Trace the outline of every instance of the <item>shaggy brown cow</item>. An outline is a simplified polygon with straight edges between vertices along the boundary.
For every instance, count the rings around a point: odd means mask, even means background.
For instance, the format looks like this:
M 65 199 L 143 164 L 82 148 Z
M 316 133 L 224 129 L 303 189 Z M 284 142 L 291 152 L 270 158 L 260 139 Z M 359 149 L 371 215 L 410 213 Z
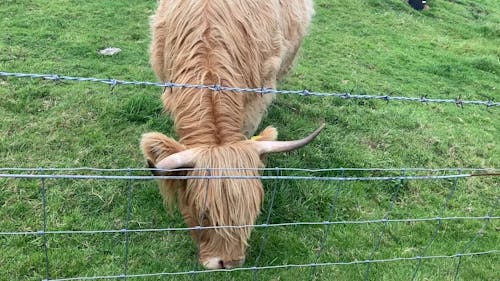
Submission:
M 277 80 L 289 70 L 310 22 L 313 11 L 313 0 L 162 0 L 152 20 L 153 41 L 151 47 L 151 62 L 154 70 L 160 80 L 184 83 L 259 88 L 274 88 Z M 258 176 L 258 168 L 264 167 L 261 158 L 267 153 L 288 151 L 304 146 L 319 134 L 321 127 L 305 139 L 283 142 L 276 141 L 277 130 L 269 126 L 258 136 L 248 140 L 254 133 L 273 98 L 270 94 L 245 94 L 226 91 L 214 91 L 207 89 L 193 89 L 167 88 L 162 97 L 164 105 L 174 119 L 176 130 L 180 138 L 178 142 L 160 133 L 148 133 L 143 136 L 141 146 L 150 166 L 166 170 L 189 167 L 197 169 L 187 172 L 172 172 L 176 174 L 196 176 Z M 191 227 L 198 226 L 237 226 L 254 224 L 260 210 L 263 194 L 262 182 L 258 179 L 191 179 L 176 181 L 160 180 L 160 190 L 166 202 L 172 202 L 176 192 L 179 207 L 187 224 Z M 200 262 L 208 269 L 237 267 L 243 263 L 251 227 L 207 229 L 191 232 L 194 240 L 198 243 Z M 163 175 L 172 173 L 156 172 Z

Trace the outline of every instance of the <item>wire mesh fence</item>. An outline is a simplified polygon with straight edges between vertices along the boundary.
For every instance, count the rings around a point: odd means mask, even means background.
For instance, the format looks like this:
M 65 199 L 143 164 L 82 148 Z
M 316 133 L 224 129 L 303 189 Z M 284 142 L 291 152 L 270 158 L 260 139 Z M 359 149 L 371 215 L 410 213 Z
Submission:
M 498 237 L 499 169 L 290 169 L 280 168 L 262 169 L 258 177 L 266 186 L 266 198 L 259 221 L 252 225 L 229 225 L 185 227 L 178 214 L 168 218 L 160 204 L 151 203 L 160 200 L 153 182 L 157 177 L 150 176 L 148 169 L 45 169 L 1 168 L 0 181 L 4 188 L 0 196 L 4 219 L 0 224 L 1 250 L 11 262 L 25 262 L 31 266 L 29 271 L 40 280 L 112 280 L 177 277 L 190 279 L 223 278 L 220 274 L 242 274 L 249 280 L 270 279 L 266 272 L 284 273 L 299 270 L 291 275 L 301 279 L 330 279 L 345 268 L 356 267 L 357 279 L 376 280 L 378 272 L 387 264 L 405 265 L 402 277 L 413 280 L 420 278 L 421 274 L 428 274 L 429 260 L 434 265 L 442 261 L 447 263 L 447 277 L 459 279 L 464 267 L 482 257 L 495 265 L 499 260 Z M 195 248 L 190 244 L 189 231 L 215 228 L 254 228 L 247 260 L 244 266 L 230 269 L 204 270 L 197 263 Z M 72 272 L 69 268 L 81 260 L 89 264 L 89 272 Z M 24 255 L 12 256 L 16 251 L 9 252 L 16 247 L 22 247 Z M 213 180 L 221 177 L 207 175 L 194 179 Z M 191 253 L 191 256 L 178 256 L 176 252 Z M 22 201 L 9 202 L 12 197 Z M 163 176 L 159 178 L 184 178 Z

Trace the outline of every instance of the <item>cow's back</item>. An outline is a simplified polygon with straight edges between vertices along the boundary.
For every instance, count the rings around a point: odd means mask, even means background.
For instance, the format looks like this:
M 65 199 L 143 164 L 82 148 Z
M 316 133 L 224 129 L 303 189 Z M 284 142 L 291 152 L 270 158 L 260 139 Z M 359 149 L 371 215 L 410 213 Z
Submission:
M 218 84 L 246 88 L 275 88 L 277 79 L 286 73 L 290 67 L 308 26 L 312 13 L 312 1 L 298 0 L 258 0 L 237 1 L 217 0 L 163 0 L 152 20 L 153 40 L 151 46 L 151 63 L 156 74 L 161 81 L 168 82 L 199 84 Z M 253 134 L 272 99 L 272 95 L 246 94 L 202 91 L 195 89 L 174 89 L 166 91 L 163 97 L 165 107 L 172 114 L 180 137 L 184 134 L 192 134 L 196 127 L 207 128 L 189 137 L 192 139 L 206 134 L 219 135 L 209 140 L 209 143 L 233 140 L 224 137 L 240 131 L 248 136 Z M 201 120 L 196 124 L 189 124 L 194 120 Z M 191 115 L 190 119 L 185 118 L 186 114 Z M 235 139 L 242 138 L 236 135 Z

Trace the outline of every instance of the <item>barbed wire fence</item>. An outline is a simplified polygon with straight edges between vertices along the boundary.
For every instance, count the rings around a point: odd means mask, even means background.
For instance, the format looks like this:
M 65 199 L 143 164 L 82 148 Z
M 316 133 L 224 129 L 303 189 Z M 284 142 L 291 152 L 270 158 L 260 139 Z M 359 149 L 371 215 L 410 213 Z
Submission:
M 0 179 L 11 180 L 23 180 L 39 182 L 42 216 L 41 229 L 25 231 L 19 230 L 0 230 L 0 237 L 26 236 L 42 238 L 43 246 L 39 249 L 44 257 L 44 268 L 39 272 L 47 280 L 62 281 L 140 278 L 174 276 L 192 276 L 220 272 L 251 272 L 254 280 L 258 280 L 259 272 L 263 270 L 301 268 L 310 269 L 310 279 L 315 280 L 319 268 L 355 265 L 365 265 L 364 280 L 369 280 L 373 265 L 406 261 L 415 263 L 411 276 L 412 281 L 416 279 L 425 260 L 455 260 L 456 264 L 453 274 L 456 281 L 460 276 L 464 257 L 493 256 L 500 254 L 500 249 L 487 249 L 479 251 L 471 251 L 475 243 L 487 234 L 489 225 L 500 218 L 497 213 L 499 201 L 499 186 L 493 187 L 495 194 L 489 210 L 481 216 L 445 216 L 446 211 L 461 181 L 477 177 L 499 177 L 500 169 L 445 168 L 441 169 L 411 168 L 381 169 L 308 169 L 278 168 L 258 169 L 263 173 L 267 172 L 271 174 L 252 177 L 244 176 L 149 176 L 150 169 L 128 168 L 124 169 L 68 168 L 0 168 Z M 314 221 L 271 223 L 271 214 L 275 205 L 277 184 L 273 185 L 270 200 L 267 207 L 267 215 L 262 224 L 244 225 L 150 228 L 136 228 L 130 227 L 132 215 L 132 191 L 134 182 L 162 179 L 259 179 L 263 181 L 302 181 L 331 183 L 335 191 L 329 206 L 328 215 L 324 221 Z M 191 270 L 150 273 L 131 273 L 129 269 L 130 233 L 161 233 L 198 231 L 218 228 L 252 228 L 264 230 L 253 266 L 228 269 L 208 270 L 200 270 L 196 260 Z M 52 188 L 47 182 L 49 180 L 73 180 L 77 181 L 90 180 L 116 180 L 126 182 L 127 188 L 126 213 L 124 227 L 117 229 L 83 229 L 79 230 L 51 229 L 48 220 L 49 205 L 47 199 L 47 191 Z M 49 237 L 76 234 L 82 235 L 105 234 L 122 234 L 124 247 L 122 272 L 114 275 L 54 277 L 50 270 L 54 260 L 50 253 Z M 305 90 L 280 90 L 261 88 L 237 88 L 218 85 L 201 85 L 118 80 L 67 76 L 51 74 L 39 74 L 0 72 L 0 77 L 40 79 L 52 81 L 67 81 L 99 83 L 109 85 L 112 91 L 117 85 L 136 85 L 169 88 L 186 88 L 209 89 L 216 91 L 232 91 L 236 93 L 251 93 L 330 97 L 346 99 L 370 99 L 375 100 L 424 103 L 445 103 L 460 106 L 469 105 L 484 106 L 488 108 L 500 106 L 500 103 L 493 100 L 464 100 L 460 97 L 453 99 L 436 99 L 423 95 L 419 97 L 411 97 L 384 95 L 371 95 L 344 93 L 324 93 Z M 268 231 L 275 228 L 300 227 L 320 227 L 324 229 L 314 260 L 297 263 L 290 263 L 275 265 L 261 265 L 265 247 L 270 243 Z M 373 219 L 351 220 L 334 219 L 339 209 L 339 197 L 342 189 L 348 182 L 396 182 L 396 187 L 390 198 L 390 206 L 380 218 Z M 451 186 L 440 207 L 438 216 L 401 218 L 393 215 L 403 184 L 411 181 L 451 181 Z M 326 249 L 334 225 L 381 225 L 380 229 L 374 233 L 373 244 L 367 259 L 356 259 L 344 261 L 321 261 L 320 257 Z M 434 224 L 432 236 L 416 256 L 375 258 L 382 245 L 383 238 L 391 224 L 425 223 Z M 435 241 L 445 222 L 461 222 L 464 221 L 481 222 L 481 227 L 460 251 L 443 254 L 429 254 L 429 249 Z M 346 175 L 351 172 L 363 173 L 363 176 Z M 289 173 L 306 173 L 307 175 L 283 175 Z M 322 173 L 335 173 L 334 176 L 316 175 Z M 391 174 L 382 176 L 378 174 Z
M 6 72 L 0 71 L 0 77 L 9 77 L 24 78 L 41 79 L 53 81 L 66 81 L 83 82 L 102 83 L 110 86 L 112 91 L 119 85 L 148 86 L 152 86 L 166 88 L 185 88 L 208 89 L 215 91 L 229 91 L 237 93 L 251 93 L 266 94 L 289 95 L 311 96 L 322 97 L 333 97 L 347 99 L 356 99 L 393 101 L 427 103 L 449 103 L 462 107 L 465 105 L 482 105 L 488 107 L 496 107 L 500 106 L 500 102 L 497 102 L 492 99 L 488 100 L 464 100 L 459 96 L 454 99 L 445 99 L 429 98 L 427 94 L 420 97 L 411 97 L 384 95 L 353 94 L 351 93 L 327 93 L 311 91 L 306 89 L 302 90 L 278 90 L 270 88 L 242 88 L 219 85 L 183 84 L 170 82 L 164 83 L 144 81 L 129 81 L 114 79 L 107 79 L 87 77 L 76 77 L 54 74 L 41 74 L 19 73 Z

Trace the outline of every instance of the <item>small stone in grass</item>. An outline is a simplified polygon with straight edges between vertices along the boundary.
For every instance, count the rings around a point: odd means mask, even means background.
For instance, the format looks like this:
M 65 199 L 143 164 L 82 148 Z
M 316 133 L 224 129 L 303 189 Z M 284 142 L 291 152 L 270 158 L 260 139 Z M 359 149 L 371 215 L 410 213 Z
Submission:
M 99 54 L 109 56 L 116 54 L 122 51 L 121 50 L 120 48 L 109 47 L 99 51 Z

